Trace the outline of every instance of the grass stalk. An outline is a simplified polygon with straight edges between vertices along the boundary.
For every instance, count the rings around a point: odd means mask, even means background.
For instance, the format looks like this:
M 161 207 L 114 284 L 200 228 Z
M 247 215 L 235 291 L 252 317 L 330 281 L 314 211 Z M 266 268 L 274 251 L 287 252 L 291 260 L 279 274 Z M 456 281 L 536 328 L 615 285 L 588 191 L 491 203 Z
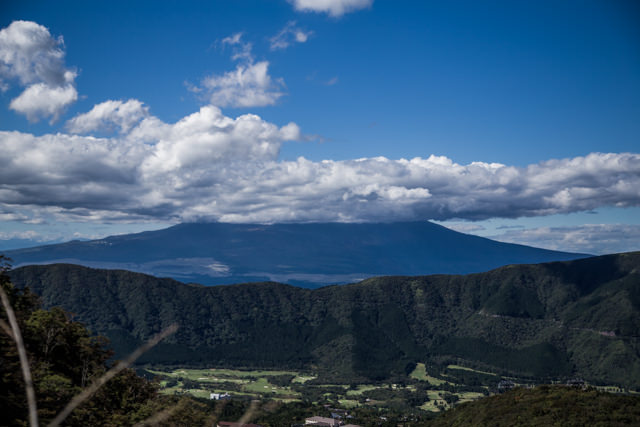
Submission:
M 126 358 L 119 362 L 102 376 L 74 397 L 60 413 L 49 423 L 48 427 L 57 427 L 70 415 L 72 411 L 86 400 L 90 398 L 100 387 L 123 370 L 127 368 L 144 353 L 156 345 L 162 340 L 175 332 L 179 328 L 175 323 L 164 330 L 157 334 L 143 345 L 138 348 Z
M 29 424 L 32 427 L 36 427 L 39 425 L 38 421 L 36 397 L 31 371 L 21 332 L 14 312 L 7 295 L 1 285 L 0 287 L 0 297 L 9 321 L 11 336 L 15 342 L 17 347 L 21 367 L 24 379 L 28 406 Z M 5 322 L 3 329 L 7 326 Z

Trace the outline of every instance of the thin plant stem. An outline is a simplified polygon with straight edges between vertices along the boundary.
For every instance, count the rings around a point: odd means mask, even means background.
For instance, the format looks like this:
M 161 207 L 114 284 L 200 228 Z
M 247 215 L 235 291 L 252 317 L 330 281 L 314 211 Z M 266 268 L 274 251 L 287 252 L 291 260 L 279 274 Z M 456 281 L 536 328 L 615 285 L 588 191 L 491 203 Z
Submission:
M 14 340 L 14 336 L 10 326 L 2 319 L 0 319 L 0 328 L 13 340 Z
M 253 417 L 258 408 L 258 406 L 260 402 L 259 400 L 252 400 L 250 405 L 246 412 L 245 412 L 237 423 L 237 424 L 242 425 L 248 423 Z
M 177 405 L 171 407 L 158 412 L 154 414 L 148 418 L 134 425 L 133 427 L 139 427 L 152 426 L 157 425 L 169 419 L 178 408 Z
M 48 427 L 57 427 L 68 417 L 73 410 L 90 397 L 104 384 L 123 370 L 129 367 L 137 359 L 143 354 L 169 335 L 174 333 L 179 328 L 175 323 L 153 337 L 143 345 L 138 348 L 125 359 L 119 362 L 102 376 L 74 397 L 60 413 L 56 416 L 54 420 L 49 423 Z
M 33 380 L 26 350 L 18 323 L 8 297 L 1 285 L 0 288 L 0 297 L 9 321 L 11 329 L 11 336 L 15 342 L 17 347 L 21 367 L 24 379 L 27 398 L 29 418 L 29 423 L 31 427 L 38 427 L 37 403 L 36 402 L 35 390 L 33 384 Z

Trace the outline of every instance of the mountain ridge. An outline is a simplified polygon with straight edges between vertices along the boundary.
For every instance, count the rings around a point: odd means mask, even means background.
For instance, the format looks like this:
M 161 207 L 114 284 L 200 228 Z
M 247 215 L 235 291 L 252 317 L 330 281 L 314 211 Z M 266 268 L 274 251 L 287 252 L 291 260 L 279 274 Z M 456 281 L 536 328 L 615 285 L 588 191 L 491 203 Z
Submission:
M 92 241 L 77 241 L 5 252 L 18 266 L 32 264 L 69 263 L 99 268 L 122 269 L 208 285 L 271 280 L 313 288 L 324 285 L 355 282 L 373 276 L 392 275 L 464 274 L 489 270 L 503 265 L 557 261 L 581 258 L 589 255 L 554 251 L 494 241 L 481 237 L 460 233 L 430 222 L 346 224 L 340 223 L 274 224 L 184 223 L 160 230 L 124 235 L 114 236 Z
M 179 282 L 125 271 L 101 270 L 69 265 L 29 266 L 11 270 L 11 279 L 19 286 L 28 286 L 43 298 L 46 306 L 62 306 L 97 333 L 106 334 L 119 354 L 124 354 L 174 321 L 182 325 L 178 333 L 142 359 L 152 363 L 316 369 L 322 375 L 347 379 L 376 379 L 403 374 L 409 365 L 420 362 L 435 366 L 456 362 L 516 377 L 550 380 L 579 376 L 596 383 L 639 387 L 640 380 L 640 251 L 564 262 L 506 266 L 488 272 L 465 275 L 396 276 L 371 278 L 358 283 L 312 290 L 270 282 L 211 287 L 187 285 Z

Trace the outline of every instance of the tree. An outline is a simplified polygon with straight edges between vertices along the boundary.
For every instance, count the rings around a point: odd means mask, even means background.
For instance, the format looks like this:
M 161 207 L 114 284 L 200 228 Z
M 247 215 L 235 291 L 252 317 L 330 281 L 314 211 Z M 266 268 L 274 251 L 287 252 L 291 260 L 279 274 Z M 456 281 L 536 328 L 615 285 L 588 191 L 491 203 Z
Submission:
M 8 268 L 5 257 L 0 254 L 0 284 L 14 313 L 23 341 L 38 403 L 38 417 L 41 422 L 51 421 L 82 389 L 109 369 L 108 361 L 113 352 L 105 349 L 106 339 L 92 335 L 81 323 L 73 321 L 70 315 L 60 308 L 41 310 L 39 300 L 28 288 L 18 289 L 13 286 L 6 274 Z M 80 426 L 103 424 L 127 425 L 144 420 L 149 414 L 151 401 L 157 397 L 157 385 L 137 376 L 133 370 L 126 369 L 98 389 L 94 397 L 74 410 L 65 421 L 65 425 Z M 0 412 L 6 425 L 13 426 L 24 425 L 28 415 L 24 378 L 21 374 L 21 364 L 11 329 L 3 319 L 4 333 L 0 334 Z M 3 307 L 0 318 L 7 319 L 8 312 Z

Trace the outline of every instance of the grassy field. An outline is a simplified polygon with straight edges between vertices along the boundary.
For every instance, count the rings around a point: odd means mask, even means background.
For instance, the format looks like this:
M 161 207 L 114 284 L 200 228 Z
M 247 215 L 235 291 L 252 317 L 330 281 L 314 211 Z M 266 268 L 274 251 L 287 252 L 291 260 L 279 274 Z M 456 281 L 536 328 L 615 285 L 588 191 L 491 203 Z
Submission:
M 201 398 L 209 398 L 210 393 L 229 393 L 233 398 L 250 399 L 271 399 L 285 402 L 309 399 L 309 396 L 303 396 L 304 390 L 308 388 L 315 389 L 314 401 L 328 400 L 343 408 L 349 409 L 359 406 L 385 406 L 386 400 L 378 397 L 374 398 L 367 397 L 368 393 L 383 392 L 392 400 L 397 400 L 402 393 L 416 393 L 416 386 L 411 384 L 404 386 L 383 383 L 375 384 L 360 384 L 350 387 L 343 384 L 319 384 L 315 382 L 308 386 L 309 381 L 315 380 L 316 376 L 309 373 L 291 371 L 237 370 L 211 368 L 213 369 L 178 369 L 172 370 L 146 369 L 161 378 L 161 391 L 166 394 L 188 394 Z M 427 374 L 424 364 L 420 364 L 411 376 L 414 380 L 427 381 L 434 385 L 451 383 L 433 377 Z M 442 398 L 443 390 L 430 390 L 422 396 L 428 395 L 429 399 L 443 402 Z M 283 375 L 290 376 L 292 380 L 287 384 L 270 382 Z M 434 402 L 429 402 L 423 409 L 433 411 L 440 410 Z
M 434 386 L 439 386 L 446 383 L 447 384 L 454 385 L 453 383 L 437 378 L 430 376 L 426 370 L 426 367 L 424 363 L 418 363 L 415 369 L 410 375 L 411 378 L 416 379 L 422 381 L 427 381 L 431 384 L 436 385 Z
M 316 376 L 306 375 L 297 375 L 292 381 L 292 383 L 297 383 L 302 384 L 306 382 L 317 378 Z
M 263 377 L 253 381 L 249 382 L 244 388 L 246 391 L 257 394 L 276 395 L 280 396 L 283 395 L 291 396 L 294 395 L 299 395 L 299 393 L 293 391 L 288 387 L 280 387 L 273 385 L 269 383 L 267 378 Z
M 161 392 L 168 394 L 189 394 L 199 398 L 209 399 L 210 393 L 229 393 L 232 399 L 265 399 L 283 402 L 304 401 L 316 403 L 329 403 L 337 407 L 348 409 L 363 406 L 386 407 L 397 406 L 398 402 L 422 402 L 408 408 L 419 408 L 424 411 L 437 412 L 449 409 L 458 404 L 479 399 L 488 394 L 489 386 L 478 387 L 473 391 L 465 391 L 464 385 L 455 383 L 453 377 L 440 372 L 429 373 L 424 363 L 418 363 L 415 369 L 402 384 L 383 383 L 354 385 L 319 383 L 316 375 L 308 372 L 259 370 L 205 369 L 176 369 L 172 370 L 148 369 L 146 370 L 160 378 Z M 496 384 L 501 377 L 494 373 L 476 370 L 458 365 L 446 365 L 450 372 L 458 370 L 496 378 Z M 624 391 L 616 387 L 598 387 L 601 391 L 618 392 Z M 451 378 L 450 382 L 441 377 Z
M 316 399 L 334 402 L 337 406 L 348 409 L 360 406 L 385 406 L 388 402 L 374 393 L 381 392 L 390 400 L 396 401 L 404 393 L 416 393 L 416 384 L 403 385 L 382 383 L 376 384 L 360 384 L 350 387 L 343 384 L 320 384 L 315 382 L 311 385 L 305 385 L 310 381 L 315 380 L 317 376 L 307 373 L 288 371 L 271 371 L 216 369 L 179 369 L 171 371 L 148 370 L 166 378 L 161 384 L 165 386 L 163 393 L 174 394 L 186 393 L 199 397 L 208 398 L 210 392 L 220 393 L 227 392 L 235 398 L 253 399 L 258 398 L 282 401 L 299 401 L 305 398 L 300 390 L 307 387 L 317 390 Z M 443 400 L 444 390 L 429 390 L 422 395 L 431 399 L 421 408 L 430 411 L 438 411 L 451 406 Z M 453 385 L 453 383 L 436 378 L 427 373 L 424 364 L 420 364 L 410 376 L 413 380 L 426 381 L 436 387 L 443 384 Z M 277 385 L 272 383 L 273 379 L 281 375 L 288 375 L 293 378 L 288 385 Z M 467 401 L 481 395 L 481 393 L 469 394 L 460 393 L 459 401 Z M 173 378 L 172 387 L 167 386 Z
M 466 370 L 466 371 L 489 375 L 496 376 L 496 374 L 491 372 L 483 371 L 470 368 L 458 365 L 452 365 L 452 364 L 447 366 L 447 369 L 451 369 Z
M 475 392 L 461 392 L 463 393 L 458 393 L 459 399 L 458 403 L 461 403 L 469 401 L 476 400 L 485 396 L 483 393 Z
M 280 386 L 270 383 L 269 379 L 277 376 L 286 375 L 293 377 L 292 383 L 301 384 L 316 377 L 309 375 L 301 375 L 297 372 L 291 371 L 234 370 L 212 368 L 210 369 L 179 369 L 168 371 L 153 369 L 147 369 L 147 371 L 164 379 L 160 383 L 162 392 L 166 394 L 188 394 L 198 397 L 209 398 L 210 393 L 226 393 L 249 398 L 277 397 L 282 400 L 299 400 L 300 394 L 287 386 Z M 198 384 L 197 388 L 188 385 Z
M 298 372 L 292 371 L 275 371 L 253 370 L 238 370 L 211 368 L 209 369 L 180 369 L 168 372 L 164 371 L 156 371 L 152 369 L 148 369 L 149 372 L 168 374 L 174 376 L 182 376 L 192 380 L 209 379 L 214 381 L 219 380 L 256 378 L 283 375 L 289 375 L 298 376 Z M 312 380 L 313 376 L 303 377 Z
M 364 392 L 369 390 L 373 390 L 379 388 L 379 386 L 373 385 L 360 385 L 355 389 L 351 389 L 346 392 L 347 397 L 348 396 L 355 396 L 360 395 Z

